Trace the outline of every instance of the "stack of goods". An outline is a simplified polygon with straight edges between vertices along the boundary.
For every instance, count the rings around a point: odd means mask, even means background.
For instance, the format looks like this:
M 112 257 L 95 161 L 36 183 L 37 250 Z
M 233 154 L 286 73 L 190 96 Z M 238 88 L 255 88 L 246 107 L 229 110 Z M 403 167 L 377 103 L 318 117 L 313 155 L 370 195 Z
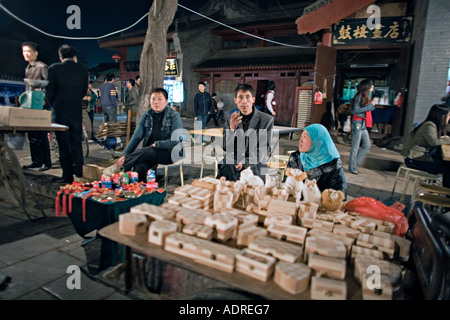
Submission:
M 105 140 L 106 138 L 121 137 L 126 137 L 127 122 L 108 122 L 106 123 L 102 123 L 99 128 L 98 132 L 96 134 L 98 140 Z
M 273 281 L 282 289 L 293 295 L 297 295 L 309 289 L 311 299 L 331 299 L 338 300 L 350 298 L 347 283 L 352 277 L 361 284 L 362 299 L 395 299 L 401 292 L 402 270 L 401 262 L 409 259 L 410 241 L 396 233 L 396 224 L 388 219 L 381 220 L 356 212 L 346 211 L 341 191 L 328 189 L 313 198 L 306 193 L 301 197 L 292 192 L 286 199 L 281 198 L 279 190 L 286 190 L 281 186 L 248 185 L 245 181 L 230 182 L 209 178 L 194 180 L 192 184 L 176 188 L 173 196 L 164 204 L 159 207 L 149 205 L 143 210 L 137 210 L 148 219 L 149 241 L 162 247 L 166 250 L 205 265 L 230 273 L 237 272 L 263 282 Z M 380 277 L 375 286 L 370 285 L 369 277 Z M 354 274 L 346 271 L 354 269 Z M 136 218 L 136 224 L 142 222 Z
M 83 221 L 86 221 L 86 201 L 89 199 L 103 203 L 116 202 L 122 201 L 133 198 L 137 198 L 143 195 L 152 193 L 156 191 L 161 193 L 165 190 L 157 189 L 158 185 L 155 181 L 155 175 L 153 170 L 149 170 L 148 179 L 148 183 L 138 182 L 138 176 L 137 172 L 123 172 L 114 174 L 112 177 L 103 175 L 101 181 L 96 181 L 88 183 L 80 183 L 74 182 L 61 187 L 57 194 L 55 201 L 55 206 L 56 216 L 66 215 L 72 212 L 72 199 L 75 197 L 82 199 L 83 217 Z
M 96 134 L 98 141 L 98 143 L 102 145 L 105 149 L 110 150 L 117 150 L 115 151 L 122 150 L 125 146 L 126 139 L 127 133 L 127 122 L 109 122 L 107 123 L 102 123 L 99 128 L 98 132 Z

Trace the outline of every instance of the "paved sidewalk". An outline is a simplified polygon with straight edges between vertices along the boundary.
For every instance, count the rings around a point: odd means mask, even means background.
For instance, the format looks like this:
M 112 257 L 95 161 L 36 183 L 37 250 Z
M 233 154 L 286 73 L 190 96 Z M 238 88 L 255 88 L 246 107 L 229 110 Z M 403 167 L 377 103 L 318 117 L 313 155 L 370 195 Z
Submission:
M 35 170 L 25 170 L 25 174 L 37 196 L 38 201 L 48 218 L 33 222 L 29 221 L 22 210 L 9 202 L 3 186 L 0 187 L 0 277 L 9 276 L 13 279 L 5 291 L 0 291 L 0 299 L 13 300 L 104 300 L 142 299 L 165 299 L 159 296 L 147 297 L 135 291 L 125 296 L 123 278 L 111 280 L 104 280 L 101 273 L 94 277 L 87 273 L 87 253 L 81 245 L 84 239 L 77 235 L 68 217 L 55 217 L 54 198 L 59 187 L 55 180 L 61 176 L 61 168 L 55 167 L 43 173 Z M 373 145 L 359 175 L 346 173 L 348 184 L 348 200 L 363 196 L 372 197 L 387 204 L 395 202 L 400 196 L 400 185 L 393 199 L 391 193 L 395 178 L 396 169 L 403 160 L 397 151 L 381 149 Z M 96 143 L 90 143 L 90 156 L 84 162 L 92 163 L 112 159 L 111 152 L 104 149 Z M 81 269 L 81 289 L 69 290 L 66 284 L 71 274 L 66 271 L 69 265 L 78 265 Z M 282 135 L 280 142 L 280 155 L 297 148 L 299 138 L 294 135 L 294 140 L 289 140 L 287 135 Z M 180 183 L 178 167 L 169 167 L 169 186 L 167 190 L 169 197 Z M 185 183 L 189 183 L 194 179 L 199 179 L 200 165 L 183 165 Z M 336 144 L 346 168 L 347 168 L 350 146 L 340 143 Z M 30 163 L 29 149 L 27 145 L 24 150 L 17 150 L 16 153 L 22 165 Z M 27 208 L 34 215 L 39 215 L 36 204 L 30 196 Z M 193 128 L 193 120 L 183 118 L 185 128 L 189 129 Z M 205 168 L 204 176 L 214 174 L 212 165 Z M 96 123 L 101 122 L 101 118 L 97 116 Z M 57 159 L 53 159 L 54 164 L 58 163 Z

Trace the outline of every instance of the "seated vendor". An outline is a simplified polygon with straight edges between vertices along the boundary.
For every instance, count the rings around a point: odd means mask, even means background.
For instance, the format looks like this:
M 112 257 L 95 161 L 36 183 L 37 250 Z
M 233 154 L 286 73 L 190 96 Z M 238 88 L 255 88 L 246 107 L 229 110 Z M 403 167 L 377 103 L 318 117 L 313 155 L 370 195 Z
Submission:
M 433 105 L 430 110 L 427 118 L 408 135 L 405 139 L 404 147 L 401 153 L 405 158 L 405 163 L 407 167 L 427 172 L 431 174 L 443 174 L 443 186 L 450 189 L 450 162 L 443 160 L 441 149 L 441 145 L 450 144 L 450 137 L 446 135 L 446 126 L 450 118 L 450 108 L 446 105 Z
M 151 91 L 150 102 L 151 108 L 142 116 L 128 144 L 125 148 L 121 157 L 114 164 L 103 171 L 104 175 L 112 175 L 113 173 L 120 172 L 122 167 L 125 172 L 130 171 L 136 171 L 139 175 L 139 181 L 146 182 L 148 170 L 154 168 L 159 164 L 170 164 L 183 157 L 183 152 L 182 145 L 180 141 L 183 124 L 179 113 L 173 110 L 168 104 L 168 94 L 166 90 L 162 88 L 155 88 Z M 179 144 L 179 152 L 174 156 L 180 156 L 177 160 L 172 158 L 172 150 Z M 144 146 L 140 150 L 135 150 L 142 140 Z
M 217 178 L 224 176 L 228 181 L 235 181 L 239 180 L 241 171 L 250 167 L 255 175 L 260 176 L 264 182 L 267 171 L 267 153 L 270 152 L 270 147 L 274 122 L 273 117 L 257 110 L 254 105 L 255 99 L 255 92 L 252 86 L 248 84 L 239 84 L 235 90 L 235 96 L 234 101 L 239 109 L 226 117 L 224 126 L 223 147 L 226 152 L 223 164 L 219 165 L 219 172 Z
M 305 178 L 310 180 L 315 179 L 321 192 L 327 189 L 341 190 L 347 197 L 347 182 L 344 174 L 343 165 L 338 151 L 327 129 L 322 124 L 313 124 L 306 127 L 301 136 L 299 143 L 299 150 L 291 154 L 287 167 L 290 168 L 298 168 L 306 173 Z

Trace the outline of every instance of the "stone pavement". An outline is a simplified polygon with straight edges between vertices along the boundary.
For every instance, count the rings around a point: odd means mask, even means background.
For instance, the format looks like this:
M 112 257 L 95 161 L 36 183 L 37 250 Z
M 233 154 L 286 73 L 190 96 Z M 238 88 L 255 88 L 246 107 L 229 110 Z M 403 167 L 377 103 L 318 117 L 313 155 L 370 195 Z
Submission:
M 24 171 L 39 204 L 43 209 L 47 218 L 33 222 L 29 221 L 22 209 L 10 203 L 2 185 L 0 191 L 0 283 L 6 275 L 13 278 L 5 290 L 0 289 L 0 300 L 109 300 L 160 299 L 165 297 L 153 296 L 145 296 L 135 290 L 125 296 L 123 277 L 106 281 L 101 274 L 94 276 L 87 272 L 88 253 L 81 245 L 84 239 L 77 235 L 68 217 L 55 217 L 54 198 L 60 186 L 55 181 L 61 174 L 60 168 L 56 167 L 43 173 L 33 169 Z M 372 197 L 390 205 L 399 198 L 400 185 L 391 199 L 391 191 L 395 179 L 396 169 L 403 160 L 397 150 L 385 150 L 373 146 L 358 175 L 346 173 L 348 184 L 348 200 L 363 196 Z M 110 159 L 112 164 L 111 151 L 104 150 L 98 143 L 90 143 L 90 154 L 84 163 L 94 163 Z M 71 274 L 66 271 L 69 265 L 78 265 L 81 269 L 81 289 L 69 290 L 66 283 Z M 280 155 L 296 149 L 298 144 L 298 134 L 290 141 L 287 135 L 281 135 L 280 140 Z M 169 168 L 169 184 L 167 191 L 169 197 L 180 183 L 178 166 Z M 200 165 L 183 165 L 185 183 L 189 183 L 194 179 L 199 178 Z M 347 168 L 350 147 L 333 135 L 345 166 Z M 21 165 L 30 163 L 29 149 L 27 145 L 23 150 L 15 150 Z M 40 212 L 33 197 L 27 196 L 27 209 L 33 216 L 39 216 Z M 184 128 L 193 129 L 192 119 L 183 118 Z M 213 168 L 211 164 L 205 168 L 204 176 L 213 175 Z M 101 122 L 101 118 L 97 116 L 95 126 Z M 58 164 L 57 159 L 53 159 L 53 163 Z M 158 174 L 164 173 L 159 168 Z

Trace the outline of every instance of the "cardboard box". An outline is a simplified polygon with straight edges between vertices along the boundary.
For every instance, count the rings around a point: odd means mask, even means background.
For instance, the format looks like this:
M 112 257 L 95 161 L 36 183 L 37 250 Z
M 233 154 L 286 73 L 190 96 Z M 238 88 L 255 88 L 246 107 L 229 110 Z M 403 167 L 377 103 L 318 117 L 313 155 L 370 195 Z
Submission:
M 17 107 L 0 106 L 0 124 L 11 126 L 22 126 L 45 127 L 51 127 L 51 111 L 46 110 L 28 109 Z

